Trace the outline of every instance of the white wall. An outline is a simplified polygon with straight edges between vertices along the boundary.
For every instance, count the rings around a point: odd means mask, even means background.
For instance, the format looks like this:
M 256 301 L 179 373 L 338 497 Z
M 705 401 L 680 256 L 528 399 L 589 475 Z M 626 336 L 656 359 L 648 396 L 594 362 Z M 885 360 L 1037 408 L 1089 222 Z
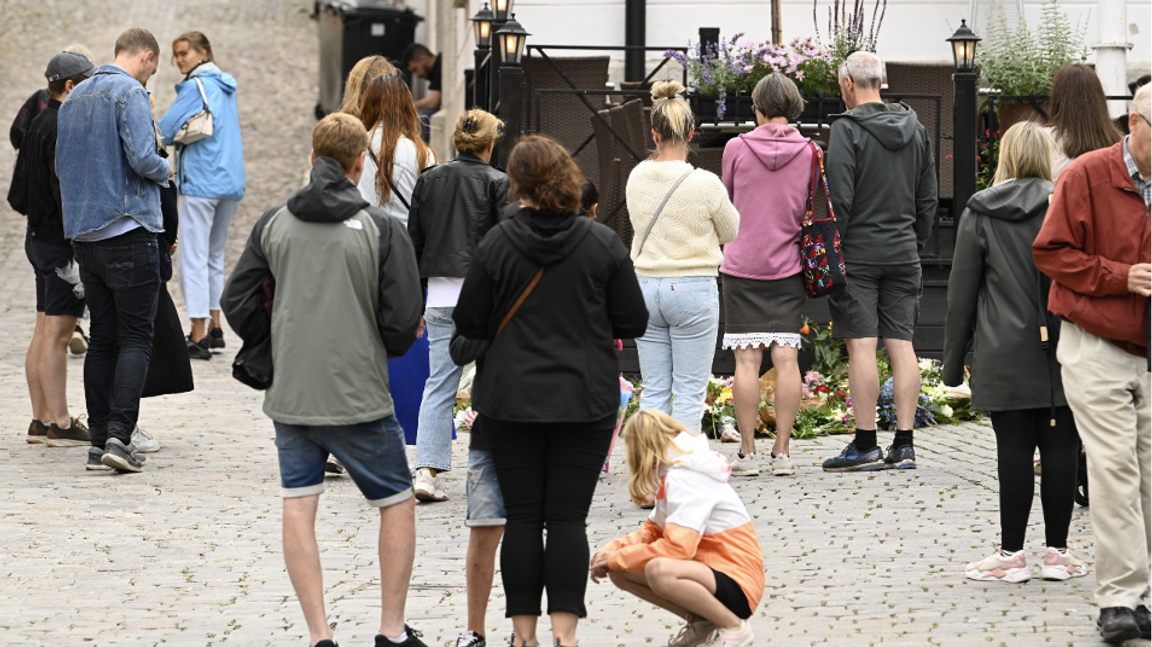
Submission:
M 766 0 L 647 0 L 647 44 L 651 46 L 681 46 L 698 39 L 698 27 L 720 27 L 722 38 L 741 32 L 756 40 L 767 40 L 771 35 L 770 1 Z M 517 0 L 514 5 L 517 18 L 531 34 L 528 43 L 539 44 L 624 45 L 625 0 Z M 969 1 L 935 0 L 889 0 L 886 16 L 878 40 L 878 55 L 887 60 L 916 61 L 951 61 L 951 55 L 946 40 L 970 13 Z M 1152 61 L 1152 3 L 1144 0 L 1128 2 L 1129 40 L 1135 44 L 1127 56 L 1130 63 Z M 797 37 L 814 36 L 813 3 L 806 1 L 782 0 L 782 25 L 785 42 Z M 1073 22 L 1083 16 L 1088 16 L 1087 44 L 1096 42 L 1095 3 L 1061 2 Z M 820 32 L 826 37 L 827 15 L 832 0 L 819 0 Z M 1033 23 L 1039 17 L 1041 1 L 1025 0 L 1026 18 Z M 481 0 L 470 0 L 470 15 L 480 8 Z M 871 20 L 872 9 L 870 5 L 865 16 Z M 622 51 L 612 55 L 622 59 Z

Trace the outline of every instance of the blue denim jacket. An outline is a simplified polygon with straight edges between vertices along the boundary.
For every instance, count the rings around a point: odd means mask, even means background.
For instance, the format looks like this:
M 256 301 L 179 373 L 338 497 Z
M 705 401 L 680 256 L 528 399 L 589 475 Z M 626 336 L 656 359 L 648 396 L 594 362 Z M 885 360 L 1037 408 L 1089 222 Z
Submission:
M 139 82 L 118 66 L 106 65 L 99 68 L 94 76 L 80 83 L 70 94 L 59 110 L 56 168 L 60 181 L 65 237 L 69 239 L 81 234 L 100 229 L 122 216 L 131 216 L 150 232 L 163 232 L 160 202 L 160 186 L 167 186 L 170 171 L 168 162 L 159 156 L 155 127 L 147 91 Z

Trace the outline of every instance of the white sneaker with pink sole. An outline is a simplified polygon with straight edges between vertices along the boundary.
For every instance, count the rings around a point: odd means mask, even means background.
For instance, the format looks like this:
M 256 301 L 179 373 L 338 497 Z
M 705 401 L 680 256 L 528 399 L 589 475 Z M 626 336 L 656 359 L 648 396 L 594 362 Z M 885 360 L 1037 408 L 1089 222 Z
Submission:
M 1003 552 L 998 546 L 993 553 L 981 561 L 967 564 L 965 574 L 970 579 L 982 581 L 997 581 L 1013 583 L 1025 582 L 1031 578 L 1031 573 L 1027 566 L 1027 559 L 1023 550 L 1012 553 Z
M 1062 550 L 1051 547 L 1047 548 L 1039 575 L 1040 579 L 1062 581 L 1087 575 L 1088 571 L 1084 563 L 1072 554 L 1069 547 Z

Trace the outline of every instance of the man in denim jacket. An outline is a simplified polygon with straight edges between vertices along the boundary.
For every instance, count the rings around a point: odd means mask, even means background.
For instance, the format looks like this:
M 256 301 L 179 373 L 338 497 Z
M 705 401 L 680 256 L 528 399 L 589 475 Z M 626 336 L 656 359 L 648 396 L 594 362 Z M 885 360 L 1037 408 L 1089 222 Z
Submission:
M 171 173 L 167 161 L 159 156 L 155 127 L 145 84 L 157 69 L 159 45 L 149 30 L 137 27 L 122 33 L 116 41 L 114 63 L 100 67 L 91 78 L 79 84 L 59 110 L 56 164 L 60 181 L 65 237 L 72 240 L 91 316 L 91 344 L 85 361 L 84 382 L 92 445 L 88 459 L 89 469 L 109 467 L 121 472 L 141 472 L 143 463 L 130 446 L 150 357 L 160 281 L 156 234 L 163 231 L 160 203 L 160 186 L 166 186 Z

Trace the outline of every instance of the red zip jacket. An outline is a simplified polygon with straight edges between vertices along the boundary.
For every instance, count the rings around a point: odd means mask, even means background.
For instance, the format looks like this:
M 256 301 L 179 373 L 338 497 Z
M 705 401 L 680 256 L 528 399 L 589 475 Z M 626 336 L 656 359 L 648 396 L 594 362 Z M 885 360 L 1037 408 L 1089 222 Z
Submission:
M 1049 310 L 1068 319 L 1090 333 L 1110 340 L 1131 354 L 1146 357 L 1149 334 L 1149 298 L 1128 292 L 1127 279 L 1131 265 L 1152 262 L 1152 236 L 1148 208 L 1133 183 L 1124 161 L 1121 143 L 1082 155 L 1060 174 L 1045 221 L 1033 246 L 1034 259 L 1038 268 L 1054 280 L 1049 299 Z

